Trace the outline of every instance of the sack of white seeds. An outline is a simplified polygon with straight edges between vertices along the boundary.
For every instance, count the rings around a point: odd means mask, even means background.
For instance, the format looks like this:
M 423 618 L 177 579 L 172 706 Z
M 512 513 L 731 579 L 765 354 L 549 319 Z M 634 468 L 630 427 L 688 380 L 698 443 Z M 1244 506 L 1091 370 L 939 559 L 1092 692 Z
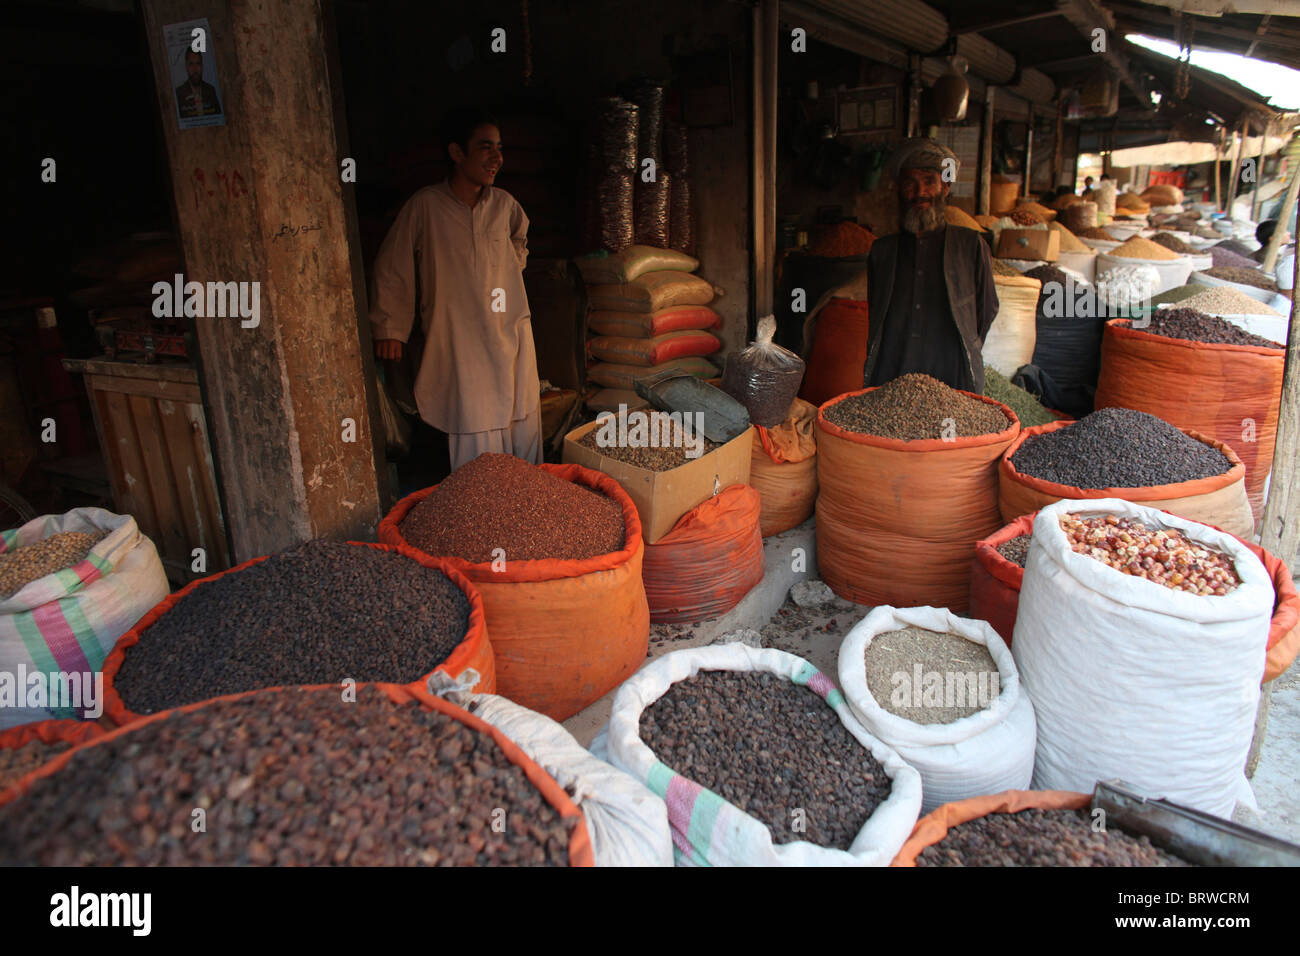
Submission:
M 557 781 L 583 813 L 591 841 L 596 866 L 673 866 L 673 852 L 666 808 L 662 800 L 627 773 L 599 759 L 582 747 L 560 723 L 500 696 L 491 694 L 448 695 L 452 700 L 486 722 L 498 728 Z
M 607 752 L 610 763 L 629 772 L 666 801 L 677 865 L 746 866 L 887 866 L 908 837 L 918 817 L 921 803 L 921 777 L 894 751 L 867 732 L 857 720 L 831 681 L 802 658 L 774 649 L 756 649 L 737 643 L 676 651 L 656 659 L 623 683 L 615 697 L 610 722 L 592 747 L 599 753 Z M 678 683 L 705 671 L 766 672 L 807 688 L 825 701 L 854 739 L 878 761 L 891 782 L 889 795 L 875 808 L 846 851 L 803 841 L 776 843 L 767 825 L 664 763 L 640 737 L 641 713 Z
M 1272 581 L 1260 560 L 1233 536 L 1155 509 L 1114 498 L 1093 500 L 1063 500 L 1041 509 L 1035 520 L 1011 646 L 1024 688 L 1032 699 L 1038 728 L 1033 788 L 1090 792 L 1097 781 L 1119 778 L 1146 792 L 1229 819 L 1236 802 L 1255 805 L 1244 771 L 1253 732 L 1274 598 Z M 1223 596 L 1193 594 L 1121 572 L 1090 556 L 1074 552 L 1059 520 L 1064 514 L 1132 518 L 1153 529 L 1179 531 L 1191 541 L 1226 554 L 1232 562 L 1241 584 Z
M 106 533 L 79 562 L 32 579 L 7 596 L 0 595 L 0 729 L 45 719 L 82 717 L 96 720 L 104 707 L 95 678 L 119 637 L 168 594 L 170 588 L 154 544 L 140 533 L 134 518 L 97 508 L 78 508 L 61 515 L 40 516 L 0 536 L 0 566 L 29 559 L 19 551 L 63 532 Z M 15 583 L 27 577 L 26 571 L 15 577 Z
M 1034 769 L 1035 725 L 1033 706 L 1023 690 L 1011 652 L 988 622 L 958 617 L 947 609 L 930 607 L 896 608 L 884 605 L 873 610 L 849 632 L 840 647 L 838 658 L 839 681 L 852 711 L 868 731 L 898 751 L 899 755 L 920 773 L 923 790 L 922 814 L 943 804 L 1006 790 L 1029 788 Z M 997 682 L 981 682 L 975 673 L 907 672 L 883 676 L 892 685 L 891 698 L 919 704 L 932 677 L 938 682 L 940 706 L 985 704 L 981 710 L 945 723 L 921 723 L 890 711 L 875 699 L 869 686 L 866 668 L 867 651 L 875 638 L 909 626 L 957 636 L 987 649 L 998 669 Z

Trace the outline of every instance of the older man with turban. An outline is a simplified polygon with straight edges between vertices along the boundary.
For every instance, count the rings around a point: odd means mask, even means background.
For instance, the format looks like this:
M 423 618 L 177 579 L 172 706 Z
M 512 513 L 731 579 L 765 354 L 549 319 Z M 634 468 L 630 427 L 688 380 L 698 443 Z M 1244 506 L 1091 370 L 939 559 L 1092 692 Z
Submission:
M 984 381 L 981 347 L 998 309 L 989 249 L 979 232 L 947 224 L 944 212 L 951 182 L 956 180 L 958 163 L 954 152 L 930 140 L 919 138 L 906 141 L 891 157 L 887 170 L 898 185 L 900 232 L 879 238 L 870 249 L 867 265 L 869 329 L 863 384 L 876 387 L 907 373 L 924 373 L 959 389 L 982 393 Z

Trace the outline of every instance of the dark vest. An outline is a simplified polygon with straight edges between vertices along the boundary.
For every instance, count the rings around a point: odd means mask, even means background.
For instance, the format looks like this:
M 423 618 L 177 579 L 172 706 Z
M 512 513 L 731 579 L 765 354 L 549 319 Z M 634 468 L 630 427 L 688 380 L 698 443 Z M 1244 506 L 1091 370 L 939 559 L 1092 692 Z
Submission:
M 977 276 L 991 267 L 988 247 L 981 235 L 973 230 L 948 225 L 944 230 L 944 271 L 950 311 L 964 344 L 970 380 L 962 386 L 967 390 L 982 394 L 984 386 L 981 337 L 979 328 Z M 869 311 L 868 352 L 864 370 L 864 382 L 869 382 L 878 357 L 881 339 L 892 296 L 897 265 L 900 234 L 895 233 L 878 238 L 871 248 L 867 262 Z

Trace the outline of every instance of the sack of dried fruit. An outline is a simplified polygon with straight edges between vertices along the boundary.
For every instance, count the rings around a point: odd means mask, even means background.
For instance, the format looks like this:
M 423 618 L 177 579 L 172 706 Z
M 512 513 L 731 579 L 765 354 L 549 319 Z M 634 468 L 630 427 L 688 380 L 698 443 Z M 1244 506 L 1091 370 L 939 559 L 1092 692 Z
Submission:
M 966 609 L 971 554 L 975 543 L 1002 525 L 997 498 L 999 461 L 1021 429 L 1011 410 L 995 400 L 952 389 L 928 375 L 904 375 L 881 387 L 847 393 L 820 407 L 817 422 L 818 491 L 816 521 L 818 565 L 824 581 L 840 596 L 860 604 L 946 607 L 960 613 Z
M 1240 457 L 1245 467 L 1245 487 L 1256 522 L 1262 518 L 1265 484 L 1272 468 L 1286 351 L 1281 345 L 1250 336 L 1224 320 L 1175 307 L 1156 311 L 1145 324 L 1117 318 L 1106 323 L 1101 350 L 1101 367 L 1095 407 L 1119 406 L 1147 412 L 1181 428 L 1191 429 L 1223 442 Z M 1189 391 L 1197 398 L 1189 402 Z
M 922 799 L 920 775 L 893 750 L 863 729 L 830 679 L 801 658 L 781 651 L 730 644 L 673 652 L 656 659 L 623 684 L 616 695 L 609 723 L 592 749 L 631 774 L 666 801 L 677 865 L 725 866 L 885 866 L 892 860 L 918 818 Z
M 1120 778 L 1145 792 L 1227 818 L 1238 800 L 1253 806 L 1253 796 L 1244 774 L 1265 665 L 1261 637 L 1269 632 L 1275 597 L 1273 582 L 1260 560 L 1239 539 L 1190 520 L 1114 498 L 1084 501 L 1062 500 L 1043 509 L 1036 518 L 1021 592 L 1012 651 L 1038 720 L 1034 788 L 1089 791 L 1098 780 Z M 1110 517 L 1142 526 L 1120 528 Z
M 97 508 L 77 508 L 63 514 L 38 517 L 0 537 L 0 672 L 47 675 L 45 686 L 53 686 L 50 675 L 76 675 L 90 687 L 117 640 L 169 592 L 168 581 L 153 542 L 141 534 L 134 518 Z M 0 729 L 34 721 L 79 716 L 74 707 L 48 706 L 25 698 L 0 705 Z M 81 714 L 96 717 L 104 701 L 88 701 L 83 694 Z
M 878 607 L 852 629 L 841 644 L 838 657 L 839 680 L 851 710 L 869 732 L 893 748 L 922 775 L 923 814 L 947 802 L 1029 785 L 1034 769 L 1035 725 L 1032 703 L 1023 690 L 1011 651 L 986 622 L 961 618 L 946 609 L 927 607 L 900 608 Z
M 508 455 L 484 455 L 465 465 L 440 484 L 408 495 L 379 523 L 378 536 L 383 543 L 407 545 L 427 555 L 442 556 L 480 591 L 495 659 L 497 692 L 560 721 L 578 712 L 628 678 L 645 659 L 651 625 L 642 577 L 644 547 L 639 513 L 624 489 L 609 476 L 575 464 L 532 466 Z
M 1032 533 L 1035 514 L 1026 514 L 1019 517 L 993 534 L 977 543 L 971 565 L 970 590 L 970 617 L 988 622 L 1009 646 L 1012 641 L 1024 571 L 1028 541 Z
M 452 693 L 444 697 L 501 731 L 564 789 L 582 812 L 590 838 L 596 866 L 673 866 L 673 848 L 666 807 L 662 800 L 631 775 L 592 755 L 560 724 L 501 696 L 490 694 L 460 694 Z

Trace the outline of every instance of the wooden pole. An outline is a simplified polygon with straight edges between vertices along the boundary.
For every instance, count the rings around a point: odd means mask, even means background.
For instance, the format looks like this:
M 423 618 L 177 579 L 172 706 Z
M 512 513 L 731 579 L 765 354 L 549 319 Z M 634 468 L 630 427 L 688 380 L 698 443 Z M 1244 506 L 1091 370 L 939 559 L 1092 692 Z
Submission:
M 1244 115 L 1241 120 L 1239 128 L 1239 141 L 1236 145 L 1232 167 L 1230 171 L 1231 185 L 1228 191 L 1228 200 L 1224 210 L 1230 219 L 1232 218 L 1232 207 L 1238 192 L 1241 173 L 1241 161 L 1243 157 L 1250 128 L 1250 122 L 1249 115 Z
M 779 29 L 779 0 L 762 0 L 764 45 L 764 148 L 766 172 L 764 198 L 764 245 L 768 251 L 769 265 L 763 278 L 762 294 L 766 304 L 757 316 L 772 314 L 774 310 L 774 282 L 777 221 L 776 214 L 776 189 Z
M 1063 101 L 1058 97 L 1057 102 L 1056 121 L 1054 135 L 1054 145 L 1052 167 L 1052 186 L 1053 192 L 1060 184 L 1063 147 L 1062 139 L 1063 135 Z
M 1300 192 L 1300 151 L 1293 147 L 1288 151 L 1288 161 L 1291 166 L 1287 190 L 1276 220 L 1277 224 L 1266 248 L 1266 252 L 1261 267 L 1265 274 L 1272 275 L 1281 246 L 1281 239 L 1297 201 L 1297 196 Z
M 369 538 L 375 533 L 385 488 L 376 465 L 377 402 L 365 309 L 365 290 L 357 285 L 357 255 L 340 171 L 339 118 L 332 95 L 340 79 L 329 69 L 330 50 L 318 0 L 284 0 L 275 4 L 226 3 L 221 0 L 143 0 L 142 10 L 170 168 L 177 225 L 186 263 L 185 281 L 240 284 L 260 298 L 260 322 L 246 328 L 239 318 L 195 317 L 208 430 L 219 469 L 224 510 L 236 562 L 271 553 L 312 537 Z M 207 17 L 205 74 L 217 77 L 224 125 L 181 129 L 175 90 L 182 47 L 164 43 L 164 26 Z
M 754 274 L 754 305 L 757 318 L 769 314 L 771 306 L 770 284 L 774 265 L 766 241 L 766 199 L 768 170 L 765 143 L 765 80 L 763 61 L 766 51 L 764 40 L 764 10 L 759 4 L 752 8 L 752 67 L 751 84 L 752 100 L 751 123 L 752 163 L 752 198 Z
M 1258 222 L 1260 200 L 1260 189 L 1263 176 L 1263 170 L 1268 139 L 1273 129 L 1273 123 L 1271 119 L 1266 122 L 1257 159 L 1255 173 L 1255 185 L 1252 197 L 1250 220 Z
M 1260 546 L 1285 561 L 1289 567 L 1296 568 L 1297 551 L 1300 547 L 1300 470 L 1296 467 L 1300 456 L 1300 332 L 1297 328 L 1297 309 L 1293 298 L 1291 310 L 1272 473 L 1260 531 Z M 1247 761 L 1246 773 L 1253 776 L 1266 734 L 1271 699 L 1272 681 L 1262 684 L 1253 738 Z M 1293 288 L 1300 279 L 1300 256 L 1293 266 Z M 1295 199 L 1295 184 L 1300 181 L 1293 173 L 1288 198 L 1292 203 Z
M 1216 210 L 1222 211 L 1221 198 L 1221 187 L 1220 183 L 1221 175 L 1221 155 L 1223 150 L 1225 137 L 1223 128 L 1221 125 L 1218 130 L 1217 143 L 1214 166 L 1214 201 Z
M 981 154 L 980 159 L 978 212 L 982 215 L 990 215 L 993 138 L 996 87 L 991 84 L 986 87 L 984 113 L 981 126 Z

